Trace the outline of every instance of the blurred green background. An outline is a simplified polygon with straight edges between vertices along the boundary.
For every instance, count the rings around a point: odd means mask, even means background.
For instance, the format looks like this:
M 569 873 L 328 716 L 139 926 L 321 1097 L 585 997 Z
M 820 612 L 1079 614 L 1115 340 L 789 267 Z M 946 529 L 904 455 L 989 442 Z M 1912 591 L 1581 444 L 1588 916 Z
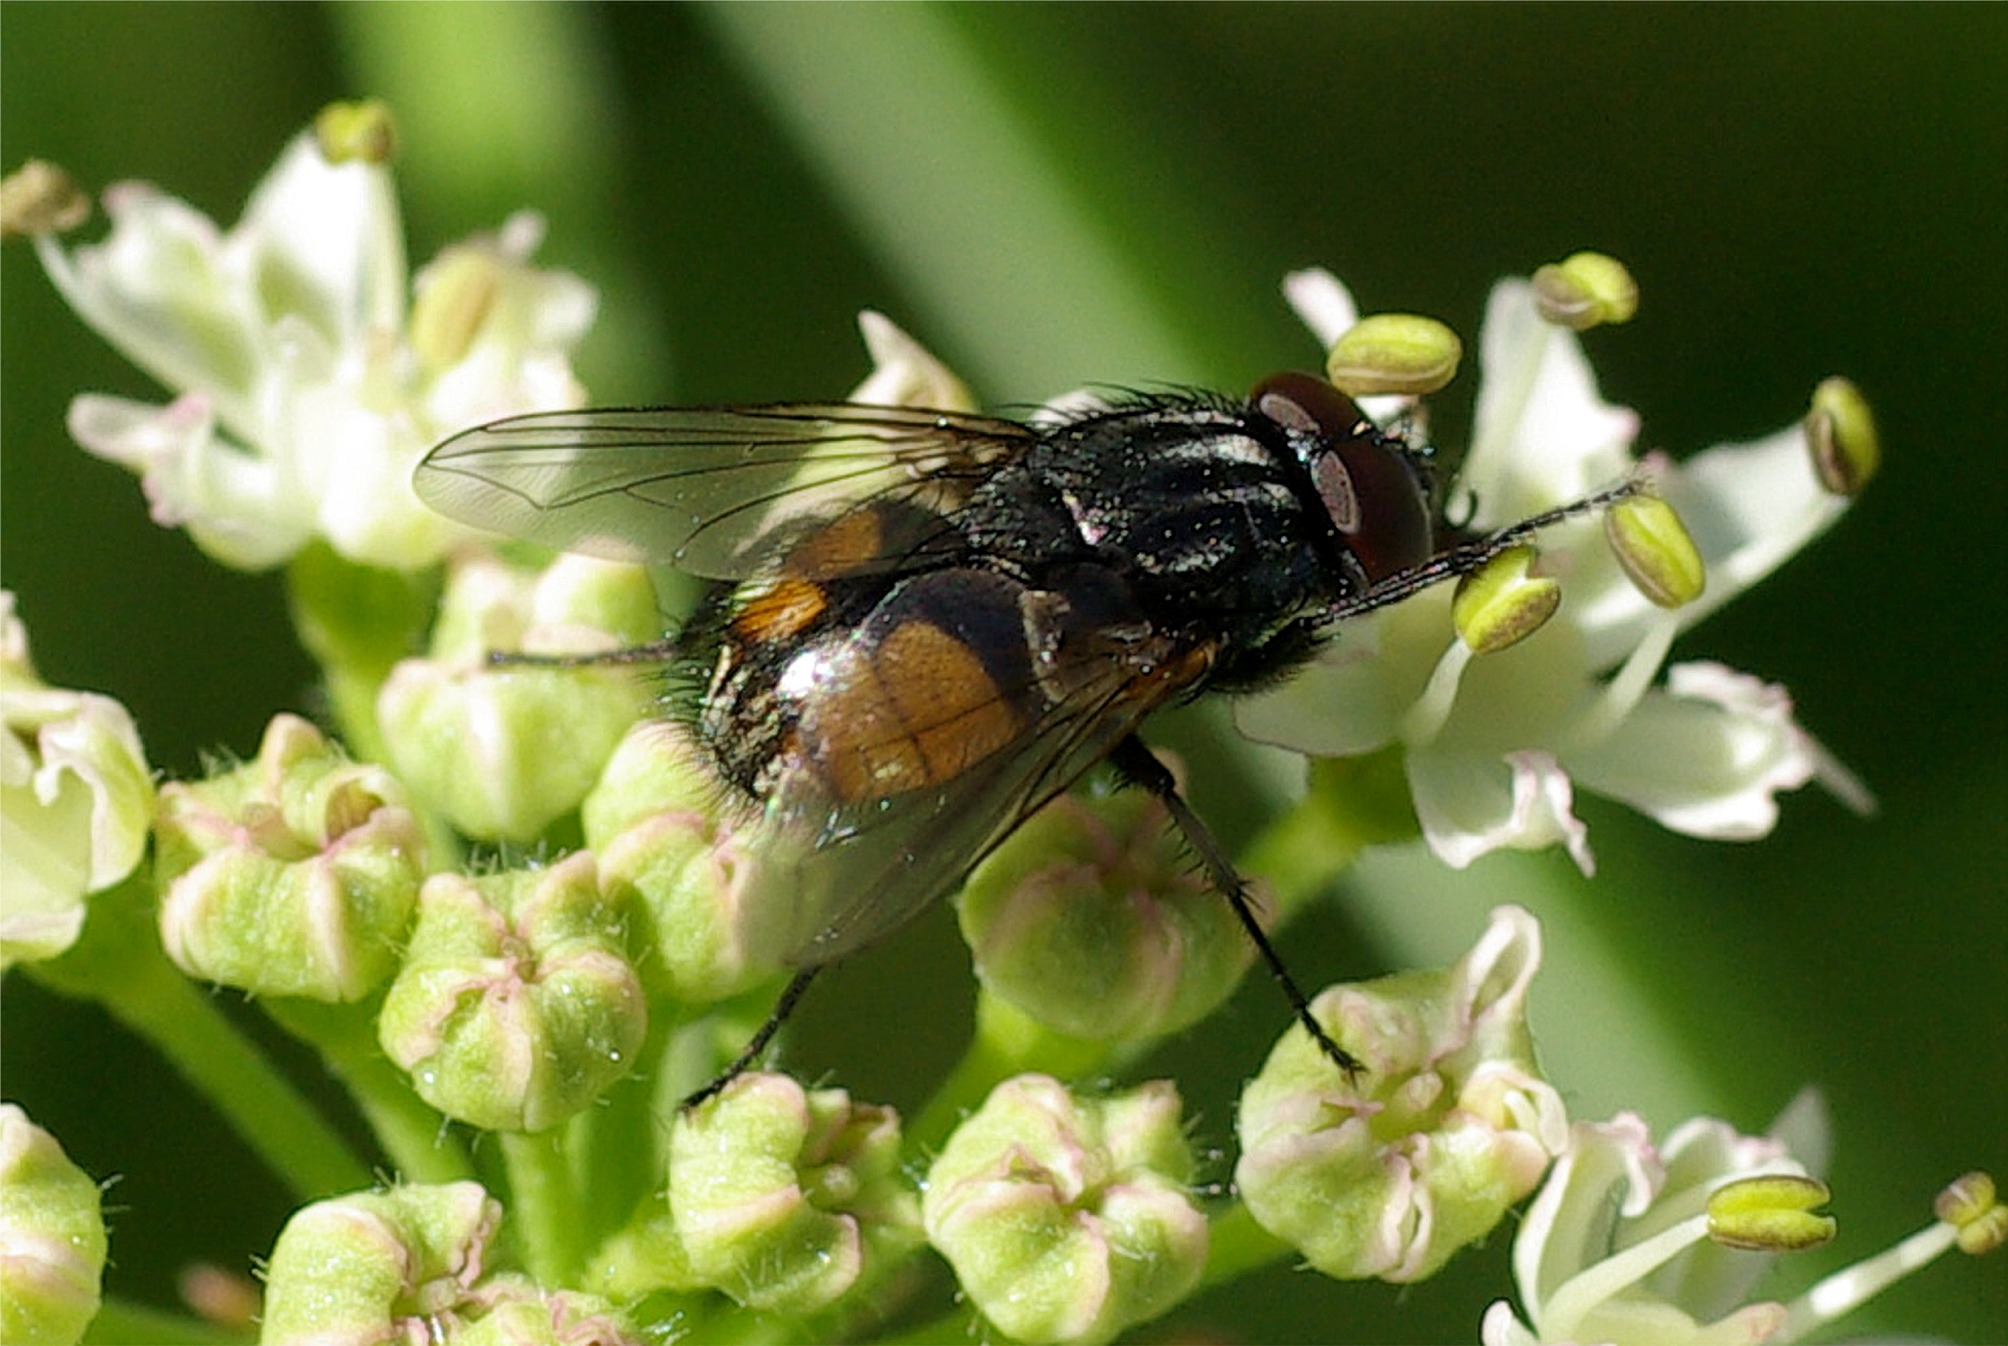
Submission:
M 1881 795 L 1881 816 L 1864 822 L 1812 792 L 1788 798 L 1778 835 L 1754 847 L 1688 842 L 1590 801 L 1602 876 L 1584 883 L 1557 857 L 1494 858 L 1459 876 L 1403 860 L 1375 865 L 1291 927 L 1285 954 L 1315 984 L 1463 948 L 1493 901 L 1525 901 L 1547 922 L 1552 958 L 1535 1020 L 1554 1073 L 1581 1116 L 1640 1105 L 1658 1128 L 1705 1109 L 1759 1130 L 1803 1083 L 1819 1083 L 1833 1108 L 1839 1244 L 1787 1267 L 1788 1287 L 1921 1225 L 1936 1186 L 1971 1165 L 2008 1177 L 2002 976 L 2008 791 L 1999 634 L 2008 622 L 1999 397 L 2008 367 L 2008 8 L 1073 6 L 52 5 L 0 8 L 0 118 L 6 168 L 45 156 L 95 188 L 127 176 L 153 179 L 227 223 L 285 140 L 330 99 L 377 93 L 396 110 L 412 261 L 527 204 L 550 219 L 542 262 L 574 268 L 603 289 L 603 316 L 578 365 L 598 400 L 762 400 L 839 395 L 865 372 L 853 314 L 880 307 L 942 353 L 991 404 L 1034 401 L 1089 381 L 1191 381 L 1228 389 L 1320 357 L 1277 296 L 1283 271 L 1315 262 L 1337 270 L 1368 306 L 1435 313 L 1471 337 L 1490 282 L 1588 246 L 1626 259 L 1644 290 L 1636 323 L 1588 338 L 1607 396 L 1643 412 L 1646 442 L 1682 453 L 1785 424 L 1824 374 L 1849 373 L 1880 409 L 1885 472 L 1837 532 L 1678 647 L 1788 684 L 1804 720 Z M 226 574 L 147 521 L 135 482 L 67 441 L 63 409 L 79 390 L 158 395 L 65 311 L 24 246 L 0 257 L 4 567 L 47 680 L 111 692 L 134 710 L 156 765 L 185 776 L 211 751 L 250 754 L 270 713 L 315 704 L 276 577 Z M 3 1088 L 114 1189 L 113 1289 L 164 1304 L 180 1264 L 203 1257 L 237 1269 L 270 1246 L 288 1202 L 177 1080 L 95 1013 L 8 980 Z M 970 978 L 945 912 L 839 970 L 808 1004 L 789 1061 L 903 1106 L 963 1040 Z M 1240 1341 L 1465 1340 L 1506 1282 L 1507 1229 L 1427 1287 L 1346 1286 L 1280 1267 L 1198 1300 L 1148 1333 Z M 1181 1080 L 1208 1145 L 1226 1146 L 1234 1092 L 1285 1020 L 1272 990 L 1254 977 L 1229 1012 L 1169 1045 L 1151 1065 Z M 1887 1327 L 1963 1340 L 2008 1340 L 2008 1277 L 1956 1263 L 1890 1293 L 1849 1335 Z M 1438 437 L 1458 443 L 1470 376 L 1438 402 Z

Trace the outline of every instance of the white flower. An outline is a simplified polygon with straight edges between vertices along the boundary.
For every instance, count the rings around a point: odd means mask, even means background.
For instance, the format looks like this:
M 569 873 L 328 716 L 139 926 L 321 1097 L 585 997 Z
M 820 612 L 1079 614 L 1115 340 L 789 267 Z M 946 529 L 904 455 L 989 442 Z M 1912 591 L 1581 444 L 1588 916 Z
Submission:
M 111 697 L 48 687 L 35 675 L 13 593 L 0 589 L 0 806 L 0 969 L 16 961 L 50 958 L 68 949 L 83 928 L 86 895 L 109 887 L 134 870 L 144 853 L 154 809 L 154 787 L 137 731 L 127 710 Z
M 1285 686 L 1239 704 L 1236 721 L 1248 736 L 1320 756 L 1348 756 L 1401 744 L 1418 819 L 1434 853 L 1457 868 L 1496 848 L 1538 849 L 1561 841 L 1586 873 L 1594 868 L 1585 830 L 1571 807 L 1576 786 L 1623 801 L 1675 830 L 1716 839 L 1761 837 L 1776 823 L 1775 793 L 1819 778 L 1848 803 L 1868 808 L 1866 792 L 1797 725 L 1784 690 L 1711 663 L 1674 665 L 1662 685 L 1654 684 L 1675 635 L 1766 574 L 1837 519 L 1847 502 L 1821 489 L 1802 430 L 1797 425 L 1752 443 L 1712 448 L 1683 463 L 1650 461 L 1659 494 L 1680 514 L 1707 564 L 1704 596 L 1672 612 L 1654 606 L 1624 574 L 1593 517 L 1558 526 L 1542 535 L 1543 569 L 1562 578 L 1564 598 L 1559 613 L 1531 637 L 1501 652 L 1474 658 L 1453 632 L 1450 584 L 1346 623 L 1328 653 Z M 1633 472 L 1637 414 L 1602 402 L 1576 335 L 1539 318 L 1530 284 L 1512 279 L 1495 287 L 1481 334 L 1481 381 L 1471 450 L 1446 499 L 1472 504 L 1471 529 L 1484 531 L 1580 498 Z M 1300 315 L 1328 343 L 1356 321 L 1351 297 L 1328 272 L 1294 273 L 1285 288 Z M 1369 397 L 1367 412 L 1383 419 L 1408 403 Z
M 156 521 L 187 528 L 200 547 L 226 564 L 249 570 L 277 565 L 318 536 L 351 561 L 414 569 L 436 560 L 460 533 L 417 501 L 409 477 L 422 452 L 454 430 L 511 413 L 578 405 L 582 398 L 566 354 L 590 324 L 596 299 L 578 278 L 525 265 L 542 232 L 536 216 L 518 214 L 496 236 L 458 244 L 408 282 L 400 215 L 389 168 L 377 161 L 329 162 L 309 132 L 288 146 L 230 231 L 147 183 L 118 183 L 103 195 L 112 230 L 103 242 L 67 250 L 48 233 L 35 240 L 48 275 L 85 322 L 177 395 L 166 407 L 114 397 L 83 394 L 70 407 L 70 431 L 89 451 L 139 472 Z
M 1783 1303 L 1745 1300 L 1776 1254 L 1731 1250 L 1709 1240 L 1708 1207 L 1710 1195 L 1734 1180 L 1764 1175 L 1808 1173 L 1781 1138 L 1743 1136 L 1719 1119 L 1698 1118 L 1681 1125 L 1655 1150 L 1643 1120 L 1626 1112 L 1609 1122 L 1573 1124 L 1569 1142 L 1529 1209 L 1514 1242 L 1512 1264 L 1525 1322 L 1502 1300 L 1488 1308 L 1482 1327 L 1483 1346 L 1535 1346 L 1539 1343 L 1746 1343 L 1773 1339 L 1789 1314 Z M 1782 1118 L 1823 1140 L 1825 1123 L 1816 1097 L 1808 1094 Z
M 1825 1166 L 1827 1118 L 1817 1093 L 1803 1091 L 1764 1137 L 1743 1136 L 1722 1120 L 1698 1118 L 1682 1124 L 1656 1149 L 1639 1117 L 1623 1113 L 1609 1123 L 1578 1123 L 1515 1237 L 1511 1262 L 1522 1315 L 1503 1299 L 1488 1306 L 1480 1329 L 1483 1346 L 1544 1346 L 1548 1343 L 1609 1343 L 1613 1346 L 1783 1346 L 1823 1331 L 1892 1284 L 1955 1250 L 1979 1257 L 2008 1242 L 2008 1213 L 1989 1174 L 1975 1171 L 1958 1178 L 1936 1196 L 1933 1222 L 1882 1250 L 1820 1279 L 1788 1304 L 1750 1298 L 1780 1253 L 1820 1247 L 1833 1237 L 1837 1222 L 1816 1210 L 1830 1194 L 1809 1172 Z

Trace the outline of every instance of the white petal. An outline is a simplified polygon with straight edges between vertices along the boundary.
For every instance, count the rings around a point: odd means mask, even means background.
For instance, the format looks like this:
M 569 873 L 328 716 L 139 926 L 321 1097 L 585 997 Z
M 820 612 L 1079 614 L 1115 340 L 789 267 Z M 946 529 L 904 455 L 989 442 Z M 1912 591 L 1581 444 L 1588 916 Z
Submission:
M 1428 747 L 1410 751 L 1407 768 L 1418 819 L 1433 853 L 1454 868 L 1465 868 L 1482 855 L 1501 847 L 1534 851 L 1561 842 L 1585 875 L 1594 873 L 1594 858 L 1587 843 L 1587 827 L 1573 815 L 1571 781 L 1551 753 L 1535 750 L 1512 751 L 1500 759 Z
M 310 131 L 294 138 L 252 196 L 227 245 L 240 284 L 258 297 L 267 324 L 289 314 L 305 318 L 336 347 L 351 346 L 370 331 L 395 331 L 402 323 L 407 279 L 401 216 L 388 168 L 359 160 L 332 165 L 320 152 Z
M 1523 280 L 1506 280 L 1494 287 L 1481 332 L 1480 388 L 1475 413 L 1471 448 L 1458 478 L 1457 491 L 1470 491 L 1475 499 L 1474 527 L 1490 528 L 1578 498 L 1625 475 L 1631 468 L 1631 446 L 1639 428 L 1636 413 L 1603 401 L 1575 333 L 1544 322 L 1535 310 L 1533 286 Z
M 1315 335 L 1322 347 L 1328 349 L 1358 322 L 1358 308 L 1346 287 L 1329 271 L 1322 268 L 1309 268 L 1286 274 L 1283 286 L 1285 297 L 1295 313 Z
M 1570 1130 L 1570 1141 L 1531 1204 L 1513 1243 L 1512 1260 L 1516 1285 L 1532 1320 L 1539 1326 L 1550 1294 L 1610 1252 L 1618 1215 L 1635 1217 L 1648 1208 L 1663 1176 L 1642 1118 L 1623 1112 L 1607 1123 L 1578 1122 Z
M 155 791 L 137 730 L 127 709 L 115 699 L 94 693 L 71 693 L 76 702 L 68 717 L 45 726 L 38 737 L 42 763 L 35 776 L 34 791 L 45 804 L 53 805 L 69 777 L 82 782 L 90 794 L 88 891 L 96 891 L 120 880 L 140 862 L 150 830 Z
M 255 371 L 258 336 L 256 315 L 227 274 L 220 235 L 212 220 L 147 183 L 125 182 L 109 187 L 102 197 L 112 230 L 102 242 L 66 252 L 52 236 L 36 239 L 37 251 L 52 281 L 83 320 L 126 357 L 172 390 L 210 390 L 232 414 L 244 406 Z
M 925 347 L 881 313 L 865 309 L 858 314 L 858 327 L 873 361 L 874 371 L 853 392 L 848 400 L 869 405 L 913 407 L 963 411 L 976 410 L 969 388 Z
M 1632 713 L 1604 742 L 1570 756 L 1570 765 L 1586 789 L 1615 798 L 1684 834 L 1720 839 L 1749 839 L 1766 835 L 1777 824 L 1776 792 L 1800 787 L 1814 777 L 1821 754 L 1817 744 L 1793 721 L 1791 700 L 1784 689 L 1715 663 L 1688 663 L 1669 667 L 1666 689 L 1649 692 Z
M 1481 1323 L 1481 1346 L 1540 1346 L 1539 1338 L 1520 1321 L 1507 1301 L 1499 1300 L 1488 1306 Z
M 301 515 L 307 504 L 291 488 L 282 464 L 240 449 L 217 436 L 207 397 L 190 393 L 164 408 L 119 398 L 85 394 L 73 400 L 68 417 L 69 431 L 89 452 L 139 471 L 154 520 L 164 526 L 185 526 L 204 550 L 227 565 L 248 570 L 267 568 L 289 558 L 310 536 L 311 520 Z
M 1679 466 L 1662 482 L 1662 494 L 1680 515 L 1707 566 L 1707 587 L 1701 599 L 1681 610 L 1683 625 L 1688 627 L 1761 579 L 1830 526 L 1845 512 L 1849 501 L 1824 491 L 1816 478 L 1802 427 L 1794 425 L 1756 442 L 1712 447 Z

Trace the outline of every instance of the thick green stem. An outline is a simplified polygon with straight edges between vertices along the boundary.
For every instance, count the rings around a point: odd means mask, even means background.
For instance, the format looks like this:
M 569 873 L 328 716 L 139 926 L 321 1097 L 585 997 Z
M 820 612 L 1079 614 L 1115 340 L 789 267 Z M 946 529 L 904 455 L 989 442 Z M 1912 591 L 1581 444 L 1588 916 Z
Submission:
M 1036 1070 L 1064 1079 L 1080 1078 L 1108 1064 L 1117 1044 L 1074 1038 L 1049 1029 L 986 989 L 979 989 L 974 1037 L 962 1058 L 905 1133 L 907 1153 L 922 1157 L 936 1152 L 965 1114 L 977 1107 L 997 1084 L 1013 1075 Z
M 266 1009 L 274 1020 L 315 1048 L 342 1081 L 377 1138 L 400 1180 L 417 1183 L 447 1183 L 476 1176 L 465 1148 L 448 1132 L 444 1118 L 415 1094 L 404 1076 L 385 1058 L 374 1034 L 375 1016 L 365 1007 L 323 1005 L 299 1000 L 266 1002 Z
M 1210 1224 L 1208 1254 L 1201 1280 L 1202 1289 L 1233 1281 L 1248 1273 L 1295 1254 L 1295 1249 L 1258 1225 L 1243 1204 L 1236 1202 L 1213 1219 Z
M 301 1200 L 310 1200 L 369 1186 L 371 1172 L 321 1114 L 294 1090 L 268 1059 L 224 1015 L 213 1000 L 171 964 L 159 944 L 152 919 L 153 893 L 149 883 L 133 880 L 93 898 L 89 921 L 77 944 L 61 958 L 22 969 L 58 991 L 96 1001 L 129 1029 L 156 1047 L 229 1123 Z
M 574 1284 L 584 1259 L 586 1239 L 585 1222 L 578 1218 L 579 1191 L 564 1127 L 558 1127 L 539 1134 L 502 1133 L 498 1136 L 510 1180 L 509 1218 L 526 1268 L 547 1289 Z
M 160 1346 L 238 1346 L 255 1340 L 254 1332 L 233 1330 L 178 1313 L 169 1312 L 115 1298 L 107 1298 L 86 1331 L 82 1341 L 87 1345 L 122 1346 L 142 1342 Z

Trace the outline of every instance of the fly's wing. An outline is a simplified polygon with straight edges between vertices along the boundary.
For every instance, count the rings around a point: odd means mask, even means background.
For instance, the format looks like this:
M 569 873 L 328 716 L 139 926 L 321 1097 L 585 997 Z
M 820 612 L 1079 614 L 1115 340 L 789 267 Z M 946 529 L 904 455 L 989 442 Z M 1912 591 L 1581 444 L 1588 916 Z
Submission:
M 1032 813 L 1072 785 L 1156 709 L 1189 683 L 1165 676 L 1184 662 L 1168 642 L 1154 641 L 1148 651 L 1105 649 L 1074 657 L 1058 673 L 1070 682 L 1067 695 L 1050 704 L 1020 740 L 940 784 L 865 804 L 834 802 L 818 777 L 804 769 L 783 774 L 746 841 L 754 867 L 753 887 L 743 908 L 749 946 L 761 960 L 805 966 L 827 963 L 868 945 L 961 886 L 972 868 Z
M 622 561 L 668 563 L 695 574 L 724 580 L 749 576 L 771 553 L 773 536 L 834 518 L 862 502 L 906 497 L 936 512 L 952 511 L 976 481 L 1037 438 L 1037 431 L 1009 420 L 930 410 L 833 403 L 734 407 L 603 409 L 531 414 L 462 432 L 434 448 L 416 470 L 418 496 L 439 513 L 472 526 L 554 547 Z

